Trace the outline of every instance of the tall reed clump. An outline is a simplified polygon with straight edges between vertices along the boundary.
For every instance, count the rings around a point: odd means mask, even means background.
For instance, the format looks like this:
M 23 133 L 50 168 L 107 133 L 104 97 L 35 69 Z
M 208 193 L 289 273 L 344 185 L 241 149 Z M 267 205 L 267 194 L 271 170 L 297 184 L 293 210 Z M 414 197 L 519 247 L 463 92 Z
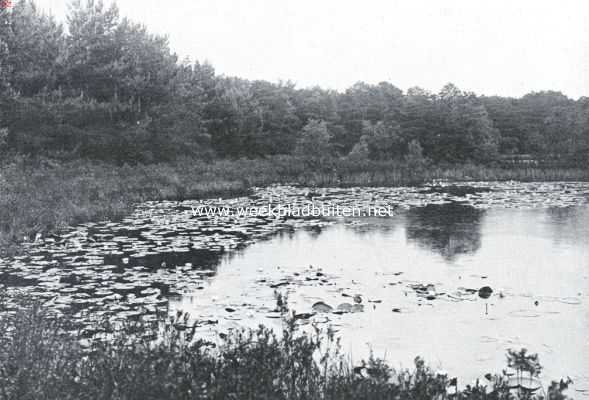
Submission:
M 430 369 L 421 358 L 416 358 L 414 369 L 393 370 L 383 360 L 372 358 L 355 367 L 341 353 L 332 332 L 316 329 L 311 333 L 299 332 L 294 318 L 285 310 L 284 330 L 279 335 L 261 325 L 258 329 L 231 332 L 215 343 L 198 340 L 186 314 L 178 313 L 175 317 L 154 322 L 126 322 L 115 326 L 106 323 L 93 328 L 96 333 L 92 341 L 83 340 L 70 318 L 53 314 L 36 302 L 27 301 L 14 308 L 0 307 L 0 400 L 37 400 L 102 399 L 106 400 L 261 399 L 309 399 L 314 400 L 367 399 L 473 399 L 505 400 L 514 398 L 505 373 L 491 377 L 487 385 L 480 383 L 458 389 L 455 380 Z M 547 399 L 564 399 L 568 382 L 554 383 L 549 387 Z M 543 398 L 529 394 L 529 398 Z

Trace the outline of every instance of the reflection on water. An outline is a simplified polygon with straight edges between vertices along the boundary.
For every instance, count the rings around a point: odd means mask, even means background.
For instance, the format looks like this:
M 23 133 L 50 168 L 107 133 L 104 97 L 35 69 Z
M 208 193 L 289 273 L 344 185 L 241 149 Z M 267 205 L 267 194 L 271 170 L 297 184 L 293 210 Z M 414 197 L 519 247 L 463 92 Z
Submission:
M 462 383 L 505 367 L 504 349 L 523 347 L 540 354 L 546 380 L 569 375 L 576 381 L 575 387 L 589 389 L 589 362 L 584 356 L 589 348 L 589 227 L 588 184 L 475 183 L 480 189 L 461 194 L 443 190 L 425 191 L 420 188 L 370 188 L 324 189 L 318 201 L 347 206 L 397 206 L 399 212 L 394 218 L 324 219 L 194 216 L 189 210 L 199 202 L 151 202 L 140 205 L 135 213 L 122 221 L 91 223 L 73 227 L 60 235 L 27 245 L 25 255 L 0 262 L 0 281 L 12 292 L 22 290 L 41 299 L 50 299 L 56 310 L 73 310 L 81 324 L 87 324 L 89 316 L 103 316 L 110 319 L 149 318 L 181 308 L 190 312 L 194 320 L 201 324 L 199 335 L 214 338 L 232 328 L 255 327 L 260 323 L 281 328 L 280 320 L 276 320 L 274 291 L 284 291 L 296 312 L 313 313 L 313 304 L 320 301 L 353 313 L 320 313 L 303 322 L 335 327 L 346 351 L 355 359 L 367 356 L 370 349 L 397 365 L 410 366 L 416 354 L 460 377 Z M 253 197 L 205 200 L 208 206 L 265 206 L 270 196 L 286 204 L 305 205 L 307 189 L 281 186 L 255 190 Z M 493 294 L 485 301 L 478 296 L 479 288 L 491 286 Z M 350 305 L 357 299 L 362 300 L 363 311 Z
M 505 349 L 524 347 L 540 354 L 546 379 L 570 375 L 578 388 L 589 387 L 589 379 L 582 374 L 589 369 L 587 334 L 589 330 L 589 235 L 583 227 L 589 223 L 587 208 L 559 210 L 547 209 L 491 209 L 483 211 L 457 204 L 444 204 L 408 210 L 391 219 L 370 219 L 341 221 L 318 232 L 301 230 L 252 245 L 218 266 L 218 273 L 203 293 L 185 296 L 173 306 L 190 310 L 197 317 L 218 316 L 219 324 L 202 332 L 213 334 L 245 326 L 276 323 L 272 316 L 275 289 L 288 294 L 291 307 L 298 312 L 311 312 L 314 302 L 322 301 L 334 307 L 350 301 L 357 293 L 363 298 L 364 312 L 342 315 L 318 314 L 313 321 L 332 325 L 341 336 L 344 349 L 355 359 L 367 356 L 370 349 L 397 365 L 409 366 L 416 355 L 422 355 L 436 367 L 441 367 L 459 376 L 464 385 L 490 371 L 499 371 L 505 366 Z M 476 292 L 483 286 L 493 287 L 493 295 L 487 300 L 480 299 Z M 238 310 L 229 316 L 220 311 L 228 305 Z M 563 232 L 572 229 L 577 237 Z M 319 270 L 321 279 L 314 277 Z
M 545 210 L 544 218 L 547 229 L 556 242 L 564 243 L 571 242 L 582 244 L 589 245 L 587 239 L 589 236 L 589 225 L 587 222 L 589 219 L 589 207 L 567 207 L 563 208 L 553 207 Z
M 484 211 L 465 205 L 450 203 L 448 204 L 430 204 L 424 207 L 413 209 L 407 213 L 407 219 L 406 230 L 408 239 L 417 243 L 422 246 L 440 254 L 450 261 L 460 254 L 474 253 L 480 248 L 481 237 L 480 226 Z

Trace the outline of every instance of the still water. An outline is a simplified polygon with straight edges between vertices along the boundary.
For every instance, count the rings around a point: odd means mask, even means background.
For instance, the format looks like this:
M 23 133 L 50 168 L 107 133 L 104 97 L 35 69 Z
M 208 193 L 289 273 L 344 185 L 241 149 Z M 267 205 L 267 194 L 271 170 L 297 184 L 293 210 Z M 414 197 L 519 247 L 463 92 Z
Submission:
M 11 294 L 24 292 L 42 300 L 57 312 L 67 312 L 82 324 L 92 325 L 93 320 L 157 319 L 156 314 L 189 311 L 200 335 L 214 341 L 230 330 L 262 324 L 280 328 L 282 323 L 276 311 L 275 291 L 287 295 L 290 309 L 310 316 L 298 320 L 303 329 L 333 327 L 341 338 L 342 350 L 357 363 L 372 352 L 397 367 L 411 367 L 415 356 L 421 356 L 431 365 L 459 378 L 460 386 L 506 367 L 505 350 L 524 348 L 540 355 L 543 381 L 569 376 L 574 380 L 575 397 L 589 396 L 589 199 L 589 183 L 562 183 L 474 182 L 462 187 L 448 186 L 385 188 L 312 189 L 288 186 L 257 188 L 247 197 L 178 202 L 150 202 L 138 205 L 134 213 L 120 222 L 104 221 L 74 226 L 58 235 L 40 238 L 25 245 L 25 255 L 0 261 L 0 283 Z M 357 207 L 394 207 L 394 216 L 381 218 L 289 218 L 194 215 L 193 207 L 261 207 L 271 201 L 300 206 L 310 202 Z M 490 296 L 479 297 L 479 288 L 492 288 Z
M 431 365 L 461 377 L 463 385 L 490 372 L 497 372 L 506 367 L 505 350 L 524 348 L 540 354 L 545 379 L 572 376 L 579 395 L 589 388 L 589 220 L 589 207 L 572 208 L 477 210 L 467 206 L 445 204 L 414 209 L 390 219 L 361 220 L 362 226 L 343 222 L 321 229 L 301 230 L 253 245 L 220 263 L 215 279 L 211 280 L 205 291 L 185 295 L 175 306 L 202 317 L 219 315 L 220 304 L 236 310 L 224 315 L 214 330 L 273 323 L 273 319 L 264 318 L 264 313 L 272 308 L 274 289 L 289 294 L 289 305 L 298 312 L 310 312 L 315 302 L 322 301 L 334 307 L 351 299 L 343 296 L 361 294 L 364 312 L 325 316 L 319 313 L 314 321 L 333 326 L 342 338 L 343 350 L 357 361 L 371 352 L 401 367 L 409 367 L 417 354 L 425 357 Z M 411 287 L 430 284 L 434 286 L 435 296 L 429 300 L 418 295 Z M 464 288 L 478 289 L 488 285 L 495 291 L 487 301 L 476 294 L 468 295 Z M 323 281 L 308 280 L 316 271 L 324 277 Z M 276 289 L 269 286 L 281 282 L 290 282 Z

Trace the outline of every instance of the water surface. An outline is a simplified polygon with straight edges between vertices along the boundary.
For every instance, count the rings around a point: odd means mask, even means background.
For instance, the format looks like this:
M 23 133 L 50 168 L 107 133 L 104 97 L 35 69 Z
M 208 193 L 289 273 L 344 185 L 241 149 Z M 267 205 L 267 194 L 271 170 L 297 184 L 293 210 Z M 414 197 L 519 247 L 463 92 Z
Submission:
M 544 380 L 572 376 L 578 396 L 589 394 L 589 276 L 589 183 L 476 183 L 467 187 L 437 186 L 432 187 L 317 189 L 283 186 L 255 189 L 249 197 L 178 202 L 150 202 L 139 205 L 134 213 L 120 222 L 104 221 L 75 226 L 58 235 L 40 238 L 26 245 L 25 255 L 0 261 L 0 281 L 12 294 L 24 292 L 42 299 L 57 312 L 71 312 L 80 323 L 91 325 L 94 319 L 152 319 L 180 308 L 190 312 L 200 335 L 218 341 L 220 332 L 263 324 L 280 328 L 274 293 L 288 294 L 290 307 L 298 313 L 315 314 L 298 322 L 303 326 L 333 327 L 342 339 L 343 350 L 357 361 L 372 352 L 397 366 L 411 366 L 414 356 L 421 355 L 436 368 L 443 368 L 463 384 L 505 367 L 505 349 L 525 347 L 541 356 Z M 384 218 L 290 218 L 193 215 L 193 207 L 261 207 L 270 202 L 300 206 L 308 203 L 360 207 L 393 207 L 396 215 Z M 313 305 L 320 301 L 332 307 L 356 312 L 315 312 Z M 485 300 L 478 295 L 482 287 L 491 287 L 493 293 Z
M 476 210 L 469 206 L 446 204 L 408 210 L 391 219 L 362 220 L 360 225 L 342 221 L 320 230 L 301 230 L 253 245 L 219 264 L 216 276 L 205 290 L 186 295 L 173 305 L 204 317 L 221 315 L 220 322 L 212 331 L 273 322 L 263 314 L 272 315 L 275 289 L 289 294 L 289 304 L 298 312 L 312 312 L 312 305 L 319 300 L 333 306 L 346 302 L 353 303 L 351 296 L 361 294 L 364 312 L 339 315 L 318 313 L 314 321 L 334 326 L 343 339 L 343 349 L 357 360 L 368 355 L 370 350 L 399 366 L 410 366 L 415 355 L 421 355 L 434 365 L 462 378 L 463 384 L 505 367 L 505 349 L 524 347 L 539 354 L 545 369 L 542 375 L 553 378 L 570 375 L 580 387 L 588 388 L 589 352 L 589 208 L 505 209 Z M 493 288 L 493 294 L 487 301 L 465 289 L 478 289 L 484 286 Z M 430 300 L 414 290 L 417 285 L 433 285 L 435 297 Z M 237 311 L 230 313 L 220 311 L 226 305 Z M 290 282 L 276 289 L 271 284 Z M 316 278 L 318 271 L 323 280 L 306 280 Z

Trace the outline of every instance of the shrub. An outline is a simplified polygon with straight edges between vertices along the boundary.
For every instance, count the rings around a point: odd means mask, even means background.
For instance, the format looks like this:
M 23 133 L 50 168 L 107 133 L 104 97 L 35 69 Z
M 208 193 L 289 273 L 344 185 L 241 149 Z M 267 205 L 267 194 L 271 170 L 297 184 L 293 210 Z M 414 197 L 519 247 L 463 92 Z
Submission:
M 490 385 L 477 382 L 458 391 L 456 380 L 430 369 L 420 357 L 416 358 L 414 369 L 394 370 L 383 360 L 371 357 L 359 366 L 353 366 L 340 352 L 339 344 L 330 330 L 324 331 L 316 328 L 311 334 L 299 332 L 294 316 L 283 305 L 284 329 L 278 334 L 262 326 L 253 330 L 232 331 L 214 344 L 195 337 L 195 330 L 186 313 L 178 312 L 173 318 L 150 322 L 126 322 L 115 325 L 104 323 L 92 327 L 92 340 L 87 342 L 68 316 L 56 316 L 34 301 L 19 299 L 17 307 L 7 308 L 6 303 L 0 303 L 0 400 L 57 399 L 162 400 L 171 399 L 345 399 L 470 399 L 506 400 L 514 398 L 505 373 L 489 377 Z M 564 392 L 571 381 L 552 383 L 548 390 L 549 399 L 566 399 Z

